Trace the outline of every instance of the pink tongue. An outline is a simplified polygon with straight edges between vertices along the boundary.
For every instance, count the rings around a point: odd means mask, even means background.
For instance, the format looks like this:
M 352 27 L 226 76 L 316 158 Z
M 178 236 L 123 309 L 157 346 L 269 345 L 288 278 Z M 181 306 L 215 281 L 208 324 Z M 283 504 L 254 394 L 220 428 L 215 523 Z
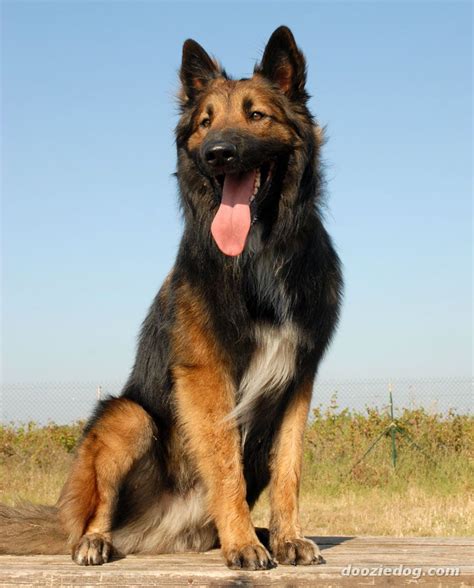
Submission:
M 221 204 L 211 225 L 211 232 L 217 245 L 222 252 L 229 256 L 236 256 L 242 253 L 251 224 L 250 205 L 250 199 L 253 193 L 256 169 L 244 174 L 225 174 Z

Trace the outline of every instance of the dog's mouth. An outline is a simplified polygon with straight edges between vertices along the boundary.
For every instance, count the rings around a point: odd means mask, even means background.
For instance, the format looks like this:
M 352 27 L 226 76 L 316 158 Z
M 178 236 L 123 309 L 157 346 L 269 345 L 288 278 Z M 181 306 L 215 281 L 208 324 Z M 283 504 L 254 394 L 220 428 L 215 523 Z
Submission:
M 260 167 L 245 172 L 221 174 L 214 177 L 217 189 L 220 194 L 220 204 L 211 226 L 211 233 L 218 247 L 226 256 L 239 256 L 244 249 L 251 226 L 257 217 L 258 205 L 268 193 L 272 181 L 273 162 L 263 163 Z

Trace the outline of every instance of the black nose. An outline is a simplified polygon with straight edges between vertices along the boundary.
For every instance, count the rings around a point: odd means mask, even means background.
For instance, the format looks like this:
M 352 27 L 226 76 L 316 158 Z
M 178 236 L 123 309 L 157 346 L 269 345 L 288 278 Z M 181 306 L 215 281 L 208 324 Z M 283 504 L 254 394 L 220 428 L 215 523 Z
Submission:
M 217 143 L 212 143 L 206 147 L 204 154 L 206 161 L 210 166 L 217 167 L 226 165 L 235 162 L 237 155 L 237 149 L 234 144 L 227 142 L 219 142 Z

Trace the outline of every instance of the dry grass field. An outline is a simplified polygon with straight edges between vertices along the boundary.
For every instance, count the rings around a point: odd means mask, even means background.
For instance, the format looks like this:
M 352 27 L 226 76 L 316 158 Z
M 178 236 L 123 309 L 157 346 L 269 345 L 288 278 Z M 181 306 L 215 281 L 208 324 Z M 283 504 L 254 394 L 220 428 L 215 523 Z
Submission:
M 451 411 L 444 415 L 429 413 L 423 409 L 405 409 L 399 416 L 399 422 L 424 452 L 418 450 L 402 437 L 397 438 L 398 461 L 394 469 L 391 460 L 391 440 L 385 435 L 369 455 L 353 469 L 355 464 L 370 444 L 391 422 L 386 412 L 370 409 L 360 412 L 339 409 L 335 400 L 327 410 L 315 409 L 307 429 L 301 509 L 305 532 L 320 535 L 462 536 L 474 535 L 474 469 L 472 460 L 474 453 L 474 418 Z M 67 473 L 83 424 L 62 426 L 51 423 L 45 426 L 29 423 L 24 425 L 1 425 L 0 430 L 0 501 L 13 504 L 23 500 L 50 504 L 54 503 Z M 265 526 L 268 516 L 268 498 L 264 495 L 253 511 L 256 524 Z

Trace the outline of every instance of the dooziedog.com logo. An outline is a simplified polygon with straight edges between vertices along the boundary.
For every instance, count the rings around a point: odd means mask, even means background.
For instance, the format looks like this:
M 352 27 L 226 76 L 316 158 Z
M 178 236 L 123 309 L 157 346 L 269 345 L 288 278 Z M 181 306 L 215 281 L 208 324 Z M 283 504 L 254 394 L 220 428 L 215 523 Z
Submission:
M 453 576 L 459 576 L 460 572 L 459 567 L 431 567 L 424 569 L 420 567 L 411 567 L 402 565 L 394 566 L 354 566 L 350 564 L 341 570 L 341 575 L 344 576 L 380 577 L 381 576 L 406 577 L 410 576 L 414 579 L 418 579 L 422 576 L 434 576 L 438 577 Z

